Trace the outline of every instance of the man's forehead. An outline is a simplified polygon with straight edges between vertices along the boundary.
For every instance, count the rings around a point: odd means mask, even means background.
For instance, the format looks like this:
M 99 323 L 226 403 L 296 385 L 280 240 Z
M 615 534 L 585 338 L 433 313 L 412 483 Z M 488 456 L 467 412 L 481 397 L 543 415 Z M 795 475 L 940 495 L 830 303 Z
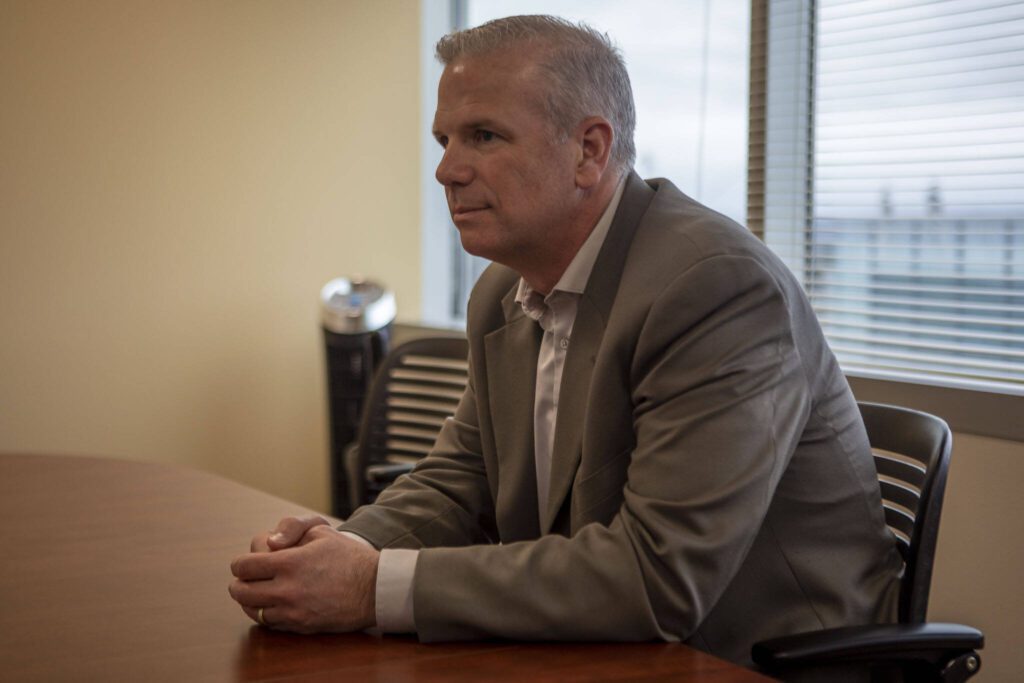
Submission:
M 483 115 L 490 107 L 501 110 L 516 109 L 525 104 L 537 105 L 543 100 L 539 63 L 525 55 L 503 51 L 462 57 L 447 65 L 439 83 L 435 121 L 444 114 L 457 111 L 471 115 Z
M 536 50 L 530 50 L 524 45 L 514 45 L 482 53 L 463 55 L 448 64 L 444 70 L 441 81 L 443 85 L 446 77 L 450 80 L 472 79 L 502 87 L 517 83 L 525 85 L 535 84 L 541 75 L 541 63 Z

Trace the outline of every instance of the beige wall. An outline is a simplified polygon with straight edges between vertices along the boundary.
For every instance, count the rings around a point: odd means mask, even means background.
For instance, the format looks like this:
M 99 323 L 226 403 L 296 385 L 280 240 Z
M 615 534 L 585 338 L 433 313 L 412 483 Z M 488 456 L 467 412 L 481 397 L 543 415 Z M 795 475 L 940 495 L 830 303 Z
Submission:
M 4 0 L 0 10 L 0 451 L 78 453 L 176 462 L 199 466 L 320 509 L 327 508 L 325 407 L 317 301 L 319 287 L 333 276 L 358 272 L 381 278 L 396 289 L 400 318 L 417 318 L 419 309 L 419 19 L 416 1 L 94 1 Z
M 416 2 L 50 2 L 5 0 L 0 6 L 0 346 L 0 451 L 90 453 L 192 464 L 322 510 L 327 508 L 324 391 L 316 302 L 319 285 L 334 275 L 359 271 L 382 278 L 396 289 L 402 318 L 415 320 L 419 309 L 418 18 Z M 1019 576 L 1024 576 L 1024 508 L 1017 490 L 1024 479 L 1024 444 L 958 434 L 933 587 L 932 619 L 962 620 L 987 630 L 984 681 L 1013 680 L 1024 664 L 1019 642 L 1024 623 Z
M 1019 681 L 1024 667 L 1024 648 L 1021 643 L 1024 629 L 1024 589 L 1021 585 L 1024 574 L 1024 497 L 1020 493 L 1024 475 L 1024 443 L 993 439 L 958 433 L 954 435 L 953 456 L 942 519 L 929 610 L 929 620 L 971 624 L 986 634 L 986 648 L 982 651 L 983 669 L 974 681 Z

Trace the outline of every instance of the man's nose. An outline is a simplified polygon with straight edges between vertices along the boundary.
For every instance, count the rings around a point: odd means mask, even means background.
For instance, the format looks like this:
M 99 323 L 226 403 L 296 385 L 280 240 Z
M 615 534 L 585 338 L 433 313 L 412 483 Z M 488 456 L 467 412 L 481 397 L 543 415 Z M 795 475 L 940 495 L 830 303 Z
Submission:
M 444 186 L 459 185 L 467 185 L 473 178 L 474 172 L 472 167 L 465 158 L 465 155 L 450 145 L 445 149 L 442 159 L 438 165 L 435 174 L 437 181 Z

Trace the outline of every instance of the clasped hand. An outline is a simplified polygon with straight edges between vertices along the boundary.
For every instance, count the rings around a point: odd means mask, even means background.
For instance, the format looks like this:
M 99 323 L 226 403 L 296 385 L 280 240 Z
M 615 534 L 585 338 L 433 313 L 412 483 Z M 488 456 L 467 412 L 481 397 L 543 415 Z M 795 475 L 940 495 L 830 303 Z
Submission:
M 255 622 L 261 607 L 263 623 L 271 628 L 303 633 L 322 632 L 347 632 L 375 626 L 375 589 L 379 552 L 370 546 L 343 535 L 318 516 L 282 519 L 273 531 L 260 534 L 253 538 L 250 553 L 236 558 L 231 564 L 231 571 L 235 578 L 229 585 L 229 594 Z

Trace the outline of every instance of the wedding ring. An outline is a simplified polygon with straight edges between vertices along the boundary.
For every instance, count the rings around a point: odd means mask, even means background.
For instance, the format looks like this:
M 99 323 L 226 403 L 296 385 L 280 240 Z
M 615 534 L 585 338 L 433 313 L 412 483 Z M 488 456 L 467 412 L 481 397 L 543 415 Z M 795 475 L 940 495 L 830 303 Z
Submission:
M 264 618 L 264 607 L 260 607 L 257 612 L 257 622 L 262 626 L 269 627 Z

